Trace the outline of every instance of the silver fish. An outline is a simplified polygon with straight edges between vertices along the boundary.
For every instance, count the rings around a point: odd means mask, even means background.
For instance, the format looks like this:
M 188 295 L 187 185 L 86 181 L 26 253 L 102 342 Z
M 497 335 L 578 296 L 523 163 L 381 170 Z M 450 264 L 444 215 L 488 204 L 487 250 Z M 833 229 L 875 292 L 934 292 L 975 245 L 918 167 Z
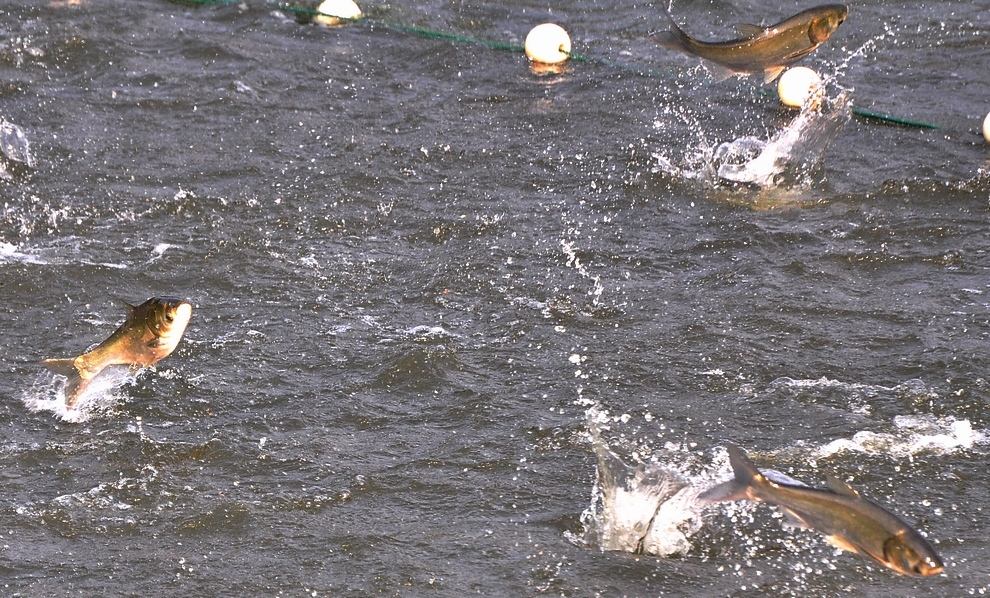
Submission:
M 705 42 L 692 37 L 677 26 L 669 12 L 665 12 L 672 30 L 651 34 L 651 38 L 661 46 L 698 56 L 717 65 L 716 71 L 720 78 L 737 75 L 764 74 L 764 82 L 772 82 L 790 65 L 810 54 L 830 37 L 848 15 L 847 6 L 840 4 L 827 4 L 805 10 L 769 27 L 747 24 L 737 26 L 743 37 L 721 42 Z
M 728 451 L 735 478 L 712 488 L 699 495 L 699 502 L 714 503 L 724 501 L 747 500 L 771 504 L 780 508 L 793 524 L 823 532 L 830 543 L 840 549 L 869 557 L 885 567 L 904 575 L 913 576 L 929 576 L 941 574 L 945 566 L 930 543 L 908 524 L 876 503 L 860 496 L 858 492 L 840 480 L 829 478 L 828 489 L 819 489 L 789 482 L 778 477 L 772 479 L 760 472 L 739 447 L 729 444 Z

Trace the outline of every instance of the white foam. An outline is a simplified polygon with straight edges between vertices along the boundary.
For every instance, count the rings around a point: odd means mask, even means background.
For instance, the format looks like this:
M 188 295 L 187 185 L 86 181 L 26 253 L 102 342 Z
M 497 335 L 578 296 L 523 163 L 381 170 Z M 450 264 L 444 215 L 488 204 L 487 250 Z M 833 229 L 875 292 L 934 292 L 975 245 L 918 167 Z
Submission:
M 833 406 L 837 400 L 842 407 L 854 413 L 869 414 L 886 405 L 908 402 L 914 403 L 929 402 L 939 396 L 921 380 L 913 379 L 891 386 L 845 382 L 824 377 L 816 379 L 793 379 L 784 377 L 776 379 L 766 389 L 771 392 L 786 390 L 821 394 L 815 401 L 829 401 Z
M 835 439 L 812 451 L 817 457 L 825 457 L 844 452 L 851 452 L 875 455 L 888 455 L 899 458 L 922 453 L 947 454 L 990 443 L 990 431 L 973 429 L 971 421 L 950 416 L 938 417 L 928 414 L 895 415 L 892 420 L 893 431 L 862 430 L 854 433 L 851 437 Z M 794 389 L 804 391 L 830 391 L 839 393 L 847 403 L 847 407 L 854 411 L 871 411 L 879 401 L 903 401 L 907 399 L 916 404 L 921 400 L 927 403 L 938 395 L 921 380 L 913 379 L 891 386 L 845 382 L 824 377 L 816 379 L 793 379 L 784 377 L 776 379 L 769 385 L 768 390 L 783 389 Z
M 82 260 L 78 263 L 85 265 L 105 267 L 115 269 L 127 269 L 130 267 L 128 265 L 123 263 L 105 262 L 95 262 L 87 260 Z
M 857 432 L 850 438 L 837 439 L 815 450 L 815 456 L 826 457 L 843 452 L 854 452 L 875 455 L 889 455 L 895 457 L 906 457 L 921 453 L 929 453 L 941 455 L 974 448 L 975 446 L 988 444 L 988 431 L 975 430 L 969 420 L 955 418 L 950 416 L 939 418 L 929 415 L 900 415 L 895 417 L 893 423 L 897 430 L 893 432 L 883 432 L 863 431 Z
M 694 144 L 690 143 L 674 157 L 661 150 L 653 152 L 653 172 L 660 172 L 677 179 L 698 180 L 718 186 L 721 181 L 751 184 L 766 189 L 786 187 L 788 183 L 806 185 L 812 171 L 821 161 L 827 148 L 851 117 L 850 94 L 846 91 L 841 91 L 831 98 L 820 98 L 817 103 L 809 102 L 793 120 L 766 139 L 749 135 L 721 143 L 708 137 L 700 119 L 696 116 L 668 108 L 653 126 L 660 131 L 667 131 L 670 121 L 679 121 L 690 128 L 695 135 Z
M 441 326 L 417 325 L 402 331 L 407 335 L 423 339 L 438 338 L 452 338 L 457 336 L 457 335 L 447 330 Z
M 179 246 L 166 243 L 159 243 L 153 248 L 151 257 L 149 259 L 149 263 L 155 261 L 159 259 L 164 255 L 166 251 L 173 248 L 177 248 Z
M 4 242 L 0 242 L 0 262 L 7 261 L 18 261 L 23 263 L 38 264 L 47 264 L 48 262 L 33 254 L 20 251 L 20 246 Z
M 872 390 L 893 391 L 896 387 L 887 387 L 879 385 L 869 385 L 865 384 L 844 382 L 826 377 L 822 377 L 817 379 L 794 379 L 786 377 L 782 377 L 774 380 L 770 385 L 771 387 L 780 386 L 785 386 L 804 389 L 813 388 L 837 388 L 841 390 L 861 391 L 862 390 Z
M 86 260 L 75 261 L 57 258 L 51 260 L 43 258 L 31 251 L 22 251 L 20 246 L 4 242 L 0 242 L 0 263 L 7 261 L 18 261 L 24 263 L 43 265 L 54 265 L 79 264 L 106 267 L 116 269 L 127 269 L 128 265 L 123 263 L 97 262 Z
M 131 477 L 121 476 L 116 481 L 100 483 L 88 490 L 58 496 L 51 499 L 50 503 L 59 507 L 69 509 L 76 507 L 80 507 L 84 509 L 112 509 L 122 511 L 132 510 L 133 505 L 119 499 L 117 493 L 135 490 L 146 492 L 149 483 L 155 481 L 159 475 L 158 469 L 148 464 L 141 468 L 139 477 Z M 26 506 L 18 508 L 18 513 L 24 515 L 36 514 L 40 512 L 35 508 Z

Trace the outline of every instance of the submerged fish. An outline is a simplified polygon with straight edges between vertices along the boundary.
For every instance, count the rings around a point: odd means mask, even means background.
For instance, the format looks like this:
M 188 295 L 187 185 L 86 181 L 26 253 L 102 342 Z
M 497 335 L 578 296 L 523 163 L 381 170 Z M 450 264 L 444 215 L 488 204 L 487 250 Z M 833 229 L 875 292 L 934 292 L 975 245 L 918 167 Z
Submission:
M 868 556 L 883 566 L 905 575 L 914 576 L 928 576 L 940 574 L 945 567 L 934 549 L 919 533 L 895 515 L 869 500 L 862 497 L 847 484 L 831 477 L 828 481 L 829 489 L 818 489 L 792 483 L 780 478 L 770 479 L 759 471 L 739 447 L 728 445 L 728 451 L 735 478 L 711 488 L 699 496 L 699 500 L 710 503 L 748 499 L 778 506 L 793 524 L 825 533 L 829 542 L 840 549 Z
M 661 46 L 695 55 L 718 65 L 717 73 L 723 77 L 763 73 L 765 83 L 775 80 L 786 67 L 811 53 L 830 36 L 847 17 L 848 8 L 841 4 L 828 4 L 808 9 L 766 28 L 756 25 L 745 24 L 737 26 L 742 38 L 719 42 L 705 42 L 691 37 L 678 27 L 669 13 L 665 11 L 673 30 L 651 34 L 653 40 Z
M 188 301 L 169 297 L 149 299 L 138 306 L 128 305 L 129 312 L 127 318 L 109 337 L 94 348 L 74 358 L 44 360 L 43 364 L 55 372 L 68 378 L 65 389 L 66 406 L 71 409 L 93 379 L 109 365 L 128 365 L 135 369 L 151 365 L 171 354 L 178 344 L 190 320 L 192 307 Z

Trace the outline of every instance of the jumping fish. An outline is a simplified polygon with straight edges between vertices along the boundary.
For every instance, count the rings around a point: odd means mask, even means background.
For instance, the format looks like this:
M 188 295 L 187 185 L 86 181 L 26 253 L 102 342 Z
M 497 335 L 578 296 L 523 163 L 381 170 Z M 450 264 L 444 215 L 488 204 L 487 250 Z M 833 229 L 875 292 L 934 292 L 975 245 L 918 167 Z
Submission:
M 650 34 L 651 38 L 661 46 L 698 56 L 717 65 L 716 73 L 722 78 L 737 75 L 763 74 L 765 83 L 772 82 L 790 65 L 811 53 L 830 36 L 847 17 L 848 8 L 841 4 L 828 4 L 807 9 L 776 24 L 765 28 L 757 25 L 743 24 L 736 27 L 743 37 L 723 42 L 706 42 L 693 38 L 677 26 L 669 12 L 665 12 L 673 30 Z
M 723 501 L 748 500 L 777 505 L 793 524 L 825 533 L 830 544 L 842 550 L 865 555 L 880 564 L 901 574 L 911 576 L 930 576 L 940 574 L 944 568 L 943 563 L 929 542 L 907 523 L 875 503 L 860 496 L 858 492 L 840 480 L 831 477 L 828 482 L 829 489 L 818 489 L 787 481 L 778 477 L 772 479 L 760 472 L 739 447 L 729 444 L 728 451 L 735 478 L 703 492 L 697 499 L 710 504 Z
M 68 377 L 65 388 L 66 406 L 71 410 L 91 381 L 107 367 L 113 365 L 128 365 L 135 369 L 149 366 L 170 355 L 177 346 L 190 320 L 192 308 L 190 303 L 181 299 L 169 297 L 151 298 L 137 306 L 127 304 L 129 312 L 127 318 L 109 337 L 94 348 L 74 358 L 58 359 L 46 359 L 42 363 L 56 373 Z

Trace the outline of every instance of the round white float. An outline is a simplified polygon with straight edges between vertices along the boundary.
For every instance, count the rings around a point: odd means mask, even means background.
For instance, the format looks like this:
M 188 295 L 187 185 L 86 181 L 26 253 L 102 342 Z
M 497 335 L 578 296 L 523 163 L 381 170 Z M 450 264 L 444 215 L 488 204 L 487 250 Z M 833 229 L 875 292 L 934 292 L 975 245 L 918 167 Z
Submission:
M 987 143 L 990 143 L 990 114 L 989 112 L 983 121 L 982 126 L 982 134 Z
M 801 66 L 789 68 L 780 78 L 777 87 L 778 96 L 784 105 L 794 108 L 801 108 L 811 95 L 822 88 L 822 79 L 815 71 L 806 67 Z
M 316 23 L 327 26 L 336 26 L 342 23 L 342 19 L 356 19 L 361 17 L 362 13 L 357 4 L 352 0 L 325 0 L 315 9 L 322 14 L 315 15 L 313 21 Z
M 527 57 L 532 61 L 547 64 L 555 64 L 568 60 L 571 47 L 571 42 L 568 33 L 561 27 L 552 23 L 544 23 L 533 28 L 526 37 L 524 47 Z

